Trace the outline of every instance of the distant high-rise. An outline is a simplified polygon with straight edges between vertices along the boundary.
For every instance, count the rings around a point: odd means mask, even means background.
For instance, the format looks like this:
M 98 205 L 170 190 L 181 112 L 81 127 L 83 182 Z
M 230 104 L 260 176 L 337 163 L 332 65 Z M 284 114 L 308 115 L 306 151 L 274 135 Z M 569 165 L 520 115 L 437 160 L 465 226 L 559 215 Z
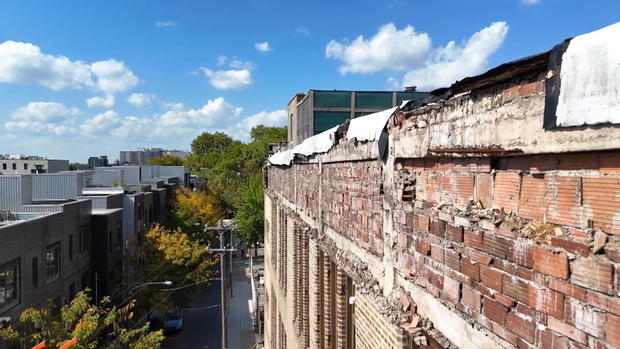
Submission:
M 168 150 L 160 148 L 145 148 L 133 151 L 120 151 L 119 160 L 121 165 L 142 165 L 148 163 L 152 159 L 157 157 L 168 156 L 176 156 L 184 160 L 190 153 L 188 151 L 178 150 Z
M 96 167 L 105 167 L 109 166 L 109 162 L 107 156 L 108 155 L 102 155 L 98 157 L 94 156 L 95 157 L 89 157 L 88 162 L 88 168 L 92 170 Z

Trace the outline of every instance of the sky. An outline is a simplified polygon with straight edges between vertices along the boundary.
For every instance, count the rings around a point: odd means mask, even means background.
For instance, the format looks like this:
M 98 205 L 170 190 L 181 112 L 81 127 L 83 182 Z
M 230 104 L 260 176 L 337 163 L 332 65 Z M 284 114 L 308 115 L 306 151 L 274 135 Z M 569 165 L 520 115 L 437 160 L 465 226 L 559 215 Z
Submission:
M 249 130 L 255 125 L 285 126 L 287 118 L 286 106 L 294 94 L 312 89 L 380 90 L 398 90 L 413 84 L 423 91 L 448 86 L 456 80 L 481 73 L 502 63 L 548 50 L 565 39 L 604 27 L 620 20 L 620 0 L 458 0 L 434 1 L 400 0 L 316 1 L 310 2 L 259 0 L 241 1 L 157 1 L 153 0 L 61 1 L 0 1 L 0 154 L 20 154 L 46 156 L 84 163 L 89 156 L 107 155 L 111 159 L 118 158 L 119 151 L 150 147 L 189 150 L 193 139 L 202 132 L 222 131 L 241 141 L 249 141 Z

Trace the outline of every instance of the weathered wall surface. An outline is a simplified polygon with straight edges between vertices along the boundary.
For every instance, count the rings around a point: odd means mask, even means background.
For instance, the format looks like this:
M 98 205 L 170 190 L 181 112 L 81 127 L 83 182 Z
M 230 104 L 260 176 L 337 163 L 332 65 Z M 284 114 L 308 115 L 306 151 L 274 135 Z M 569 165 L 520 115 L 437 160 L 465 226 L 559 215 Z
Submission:
M 286 342 L 287 347 L 336 348 L 401 348 L 413 341 L 435 347 L 491 348 L 496 347 L 620 347 L 620 166 L 620 128 L 609 126 L 543 131 L 544 83 L 540 75 L 460 95 L 438 104 L 396 115 L 389 123 L 389 151 L 386 159 L 378 161 L 376 143 L 341 142 L 329 152 L 286 167 L 269 166 L 267 172 L 266 215 L 271 223 L 266 234 L 267 255 L 268 315 L 267 348 Z M 283 288 L 277 281 L 286 273 L 280 264 L 295 265 L 288 273 L 294 280 L 308 272 L 308 281 L 292 282 Z M 293 309 L 300 297 L 309 304 L 309 321 L 299 327 L 297 318 L 305 312 Z M 272 222 L 283 219 L 294 222 L 294 238 Z

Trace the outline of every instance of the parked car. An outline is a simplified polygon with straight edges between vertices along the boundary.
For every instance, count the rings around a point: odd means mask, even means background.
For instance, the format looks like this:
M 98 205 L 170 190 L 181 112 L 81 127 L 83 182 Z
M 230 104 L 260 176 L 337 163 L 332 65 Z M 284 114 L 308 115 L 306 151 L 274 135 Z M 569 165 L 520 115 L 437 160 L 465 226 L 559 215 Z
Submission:
M 183 327 L 183 310 L 178 308 L 173 311 L 167 313 L 163 321 L 163 330 L 168 333 L 172 332 L 181 331 Z

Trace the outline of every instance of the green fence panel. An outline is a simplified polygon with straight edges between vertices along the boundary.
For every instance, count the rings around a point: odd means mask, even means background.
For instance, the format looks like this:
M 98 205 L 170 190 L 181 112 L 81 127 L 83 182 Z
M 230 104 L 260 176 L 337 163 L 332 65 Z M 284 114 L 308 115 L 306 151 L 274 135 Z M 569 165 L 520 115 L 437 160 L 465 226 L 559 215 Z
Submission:
M 388 109 L 392 107 L 392 92 L 357 92 L 355 98 L 355 105 L 356 109 Z
M 314 91 L 314 108 L 350 108 L 351 104 L 351 92 L 345 91 Z
M 328 112 L 316 111 L 314 114 L 314 134 L 317 134 L 343 123 L 350 117 L 350 112 Z

